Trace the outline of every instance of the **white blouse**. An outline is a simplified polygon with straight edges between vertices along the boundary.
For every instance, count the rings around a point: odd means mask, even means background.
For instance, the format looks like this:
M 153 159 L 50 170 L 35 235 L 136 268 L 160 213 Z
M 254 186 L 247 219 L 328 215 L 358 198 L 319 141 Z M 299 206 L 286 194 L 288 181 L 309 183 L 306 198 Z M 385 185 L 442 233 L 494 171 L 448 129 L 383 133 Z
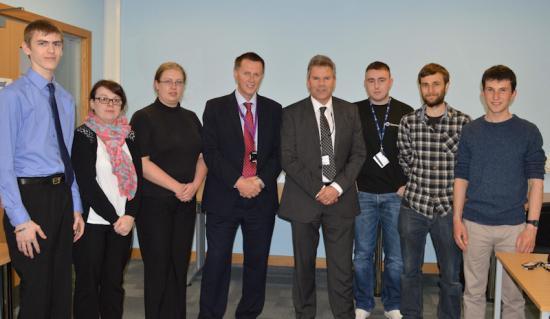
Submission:
M 97 149 L 96 172 L 96 181 L 107 197 L 109 201 L 114 207 L 118 216 L 121 216 L 125 214 L 125 210 L 127 198 L 124 196 L 120 195 L 117 177 L 113 174 L 110 159 L 105 145 L 99 137 L 97 139 L 98 145 Z M 91 207 L 87 219 L 87 223 L 94 224 L 109 225 L 111 224 L 94 211 Z M 131 158 L 131 154 L 125 142 L 122 148 L 125 153 Z

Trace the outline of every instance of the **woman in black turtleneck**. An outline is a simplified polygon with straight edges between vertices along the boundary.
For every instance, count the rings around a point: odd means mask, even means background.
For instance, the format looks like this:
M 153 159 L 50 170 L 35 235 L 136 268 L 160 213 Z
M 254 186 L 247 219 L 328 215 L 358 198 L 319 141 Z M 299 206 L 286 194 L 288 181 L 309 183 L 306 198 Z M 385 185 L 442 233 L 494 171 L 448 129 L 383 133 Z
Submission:
M 196 204 L 195 195 L 204 179 L 207 169 L 202 157 L 201 124 L 195 113 L 180 106 L 186 81 L 186 73 L 178 63 L 168 62 L 160 65 L 155 75 L 154 88 L 158 97 L 154 103 L 136 112 L 132 117 L 131 124 L 139 138 L 139 143 L 142 154 L 143 173 L 144 177 L 142 204 L 139 217 L 136 221 L 140 247 L 145 268 L 145 308 L 146 318 L 186 318 L 186 280 L 195 224 Z

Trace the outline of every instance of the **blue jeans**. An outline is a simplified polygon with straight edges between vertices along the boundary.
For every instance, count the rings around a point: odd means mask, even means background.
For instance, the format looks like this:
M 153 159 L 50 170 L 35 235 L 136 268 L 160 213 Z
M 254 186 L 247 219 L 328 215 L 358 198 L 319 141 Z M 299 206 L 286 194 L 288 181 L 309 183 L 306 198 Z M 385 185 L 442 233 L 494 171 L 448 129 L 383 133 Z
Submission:
M 380 222 L 382 229 L 384 260 L 383 287 L 382 292 L 382 302 L 386 311 L 400 309 L 400 277 L 403 267 L 399 237 L 397 227 L 401 198 L 395 193 L 378 194 L 358 192 L 361 212 L 355 219 L 355 234 L 354 265 L 354 292 L 356 303 L 356 307 L 370 312 L 375 306 L 373 293 L 374 283 L 374 254 L 376 247 L 377 227 Z
M 440 280 L 439 285 L 440 289 L 437 319 L 459 319 L 461 311 L 462 285 L 459 280 L 461 261 L 461 254 L 453 239 L 453 228 L 452 213 L 442 217 L 437 215 L 431 219 L 410 208 L 403 202 L 401 206 L 399 220 L 399 229 L 404 267 L 401 279 L 401 288 L 405 293 L 401 297 L 401 312 L 405 319 L 423 317 L 422 267 L 424 260 L 424 253 L 427 234 L 431 236 L 437 258 L 440 274 Z

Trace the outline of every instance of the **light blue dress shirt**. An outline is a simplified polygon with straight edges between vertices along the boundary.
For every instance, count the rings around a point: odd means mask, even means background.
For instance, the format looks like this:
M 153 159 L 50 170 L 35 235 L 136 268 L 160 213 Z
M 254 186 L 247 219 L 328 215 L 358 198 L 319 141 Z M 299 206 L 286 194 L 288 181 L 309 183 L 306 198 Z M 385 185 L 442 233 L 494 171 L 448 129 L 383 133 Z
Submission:
M 64 165 L 61 158 L 56 137 L 56 132 L 49 101 L 49 92 L 47 87 L 48 81 L 30 68 L 27 73 L 0 91 L 0 198 L 11 223 L 14 227 L 29 220 L 29 215 L 22 202 L 16 177 L 42 177 L 64 172 Z M 58 83 L 54 79 L 56 101 L 59 109 L 59 115 L 65 143 L 70 153 L 73 139 L 75 123 L 75 102 L 71 95 Z M 83 212 L 76 179 L 71 186 L 74 211 Z

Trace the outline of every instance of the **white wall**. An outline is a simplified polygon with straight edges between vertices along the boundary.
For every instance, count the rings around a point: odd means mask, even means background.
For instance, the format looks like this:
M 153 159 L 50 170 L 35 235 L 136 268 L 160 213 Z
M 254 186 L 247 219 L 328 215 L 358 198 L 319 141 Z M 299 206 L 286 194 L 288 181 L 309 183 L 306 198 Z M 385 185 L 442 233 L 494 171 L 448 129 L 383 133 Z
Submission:
M 365 95 L 362 85 L 364 69 L 372 60 L 379 59 L 389 64 L 395 79 L 392 95 L 416 107 L 421 105 L 415 78 L 420 68 L 428 62 L 437 62 L 447 67 L 451 74 L 451 86 L 447 99 L 450 104 L 478 118 L 484 111 L 478 96 L 482 71 L 495 64 L 506 64 L 516 71 L 518 78 L 518 96 L 512 108 L 513 112 L 537 124 L 542 132 L 547 150 L 550 139 L 550 127 L 544 123 L 550 119 L 550 107 L 546 106 L 547 77 L 550 66 L 549 20 L 550 2 L 542 0 L 521 3 L 509 0 L 444 2 L 440 1 L 344 1 L 338 2 L 323 0 L 235 1 L 157 1 L 134 0 L 122 2 L 121 15 L 121 79 L 129 97 L 130 114 L 153 101 L 152 81 L 155 70 L 160 63 L 171 60 L 181 63 L 188 72 L 189 80 L 182 105 L 201 115 L 206 100 L 234 90 L 232 75 L 232 60 L 243 51 L 257 51 L 266 61 L 265 79 L 260 93 L 287 105 L 306 96 L 305 75 L 308 58 L 318 53 L 329 55 L 337 65 L 337 83 L 336 96 L 352 101 L 363 99 Z M 278 220 L 270 254 L 292 255 L 290 228 L 286 222 Z M 428 262 L 436 259 L 430 247 L 425 255 Z M 242 250 L 240 238 L 235 245 L 236 253 Z

